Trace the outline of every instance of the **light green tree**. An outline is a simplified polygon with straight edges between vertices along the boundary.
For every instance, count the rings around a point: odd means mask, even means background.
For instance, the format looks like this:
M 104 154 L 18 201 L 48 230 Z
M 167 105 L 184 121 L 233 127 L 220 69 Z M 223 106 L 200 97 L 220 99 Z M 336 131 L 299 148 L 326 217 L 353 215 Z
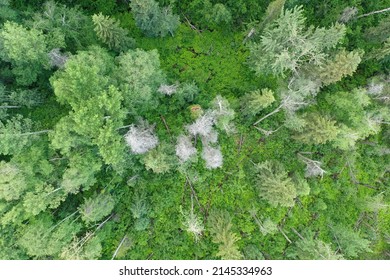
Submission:
M 221 259 L 225 260 L 242 259 L 243 257 L 236 243 L 240 239 L 237 234 L 232 231 L 232 219 L 229 214 L 226 210 L 213 210 L 210 214 L 208 218 L 208 223 L 210 232 L 212 236 L 212 242 L 219 244 L 217 256 L 221 257 Z
M 244 95 L 241 99 L 241 110 L 245 116 L 254 116 L 264 109 L 271 105 L 275 100 L 273 91 L 267 88 L 264 88 L 264 89 L 252 91 Z
M 0 164 L 0 199 L 5 199 L 3 200 L 9 201 L 17 199 L 23 194 L 28 187 L 23 174 L 21 170 L 16 165 L 9 162 L 1 161 Z
M 44 69 L 49 67 L 47 52 L 46 37 L 42 32 L 35 29 L 28 29 L 16 23 L 7 21 L 5 22 L 3 27 L 0 31 L 0 58 L 5 61 L 12 63 L 12 73 L 15 75 L 17 83 L 25 86 L 30 85 L 36 81 L 38 76 Z
M 311 113 L 306 115 L 304 119 L 306 124 L 303 129 L 302 132 L 298 133 L 294 136 L 295 139 L 304 143 L 311 144 L 323 144 L 327 142 L 335 139 L 340 132 L 340 128 L 336 125 L 336 121 L 333 120 L 329 117 L 327 115 L 323 116 L 318 113 Z
M 275 161 L 270 161 L 266 161 L 256 165 L 255 168 L 257 174 L 255 183 L 259 193 L 259 196 L 267 201 L 271 205 L 274 207 L 282 206 L 285 207 L 289 207 L 294 206 L 295 202 L 294 200 L 297 195 L 297 191 L 293 182 L 291 178 L 289 178 L 287 173 L 284 168 L 279 162 Z
M 345 34 L 345 27 L 340 24 L 336 24 L 327 29 L 323 28 L 306 28 L 302 7 L 297 7 L 291 10 L 284 10 L 278 19 L 265 27 L 260 42 L 252 44 L 250 49 L 251 53 L 249 60 L 253 68 L 258 74 L 265 73 L 271 73 L 275 75 L 285 75 L 289 72 L 295 73 L 303 67 L 308 67 L 309 65 L 318 66 L 322 64 L 327 56 L 327 51 L 335 47 Z
M 147 110 L 152 110 L 156 108 L 158 104 L 158 98 L 156 98 L 157 91 L 160 86 L 166 80 L 160 68 L 159 54 L 156 50 L 146 51 L 139 49 L 126 52 L 118 57 L 117 58 L 118 67 L 115 75 L 120 84 L 119 88 L 123 95 L 124 99 L 123 103 L 131 112 L 138 115 L 143 113 Z
M 344 50 L 338 52 L 332 60 L 328 60 L 319 70 L 319 78 L 323 85 L 328 85 L 336 82 L 347 76 L 351 76 L 356 70 L 361 61 L 361 54 L 356 51 L 348 52 Z
M 91 223 L 99 221 L 110 214 L 115 206 L 115 202 L 113 198 L 110 194 L 102 193 L 92 196 L 94 197 L 87 198 L 84 202 L 79 208 L 82 220 L 87 223 Z

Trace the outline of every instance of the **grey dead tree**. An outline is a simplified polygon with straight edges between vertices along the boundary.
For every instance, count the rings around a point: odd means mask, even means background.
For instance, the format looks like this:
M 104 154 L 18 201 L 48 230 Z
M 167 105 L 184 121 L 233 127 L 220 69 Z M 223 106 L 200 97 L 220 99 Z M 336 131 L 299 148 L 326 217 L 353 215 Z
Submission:
M 177 92 L 178 86 L 178 84 L 169 85 L 165 84 L 161 84 L 157 91 L 162 94 L 169 96 L 170 96 Z
M 62 53 L 61 52 L 59 48 L 54 48 L 56 49 L 52 49 L 48 54 L 49 60 L 52 67 L 54 67 L 63 68 L 66 62 L 69 58 L 68 56 Z
M 223 158 L 222 153 L 219 146 L 215 148 L 207 145 L 203 147 L 202 156 L 206 163 L 206 168 L 210 169 L 214 169 L 222 166 L 223 162 Z
M 188 160 L 197 153 L 197 151 L 195 147 L 194 147 L 190 137 L 186 135 L 180 135 L 177 140 L 176 149 L 176 154 L 179 158 L 181 162 L 185 162 Z
M 147 121 L 142 121 L 137 126 L 133 124 L 131 125 L 129 130 L 125 136 L 125 140 L 127 144 L 131 149 L 134 154 L 143 154 L 157 146 L 159 142 L 157 137 L 154 132 L 155 125 L 149 125 Z
M 306 164 L 305 177 L 314 177 L 321 176 L 321 179 L 323 176 L 325 172 L 326 174 L 326 171 L 325 170 L 321 168 L 322 163 L 319 161 L 313 160 L 304 156 L 300 153 L 298 153 L 298 157 Z

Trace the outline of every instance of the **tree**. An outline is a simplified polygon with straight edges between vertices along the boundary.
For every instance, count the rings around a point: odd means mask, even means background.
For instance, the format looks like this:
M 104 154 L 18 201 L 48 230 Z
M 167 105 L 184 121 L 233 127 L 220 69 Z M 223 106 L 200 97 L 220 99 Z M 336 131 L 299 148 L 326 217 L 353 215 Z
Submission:
M 285 2 L 285 0 L 275 0 L 271 2 L 270 2 L 263 17 L 262 21 L 259 25 L 258 29 L 261 31 L 269 24 L 271 23 L 278 18 L 283 10 Z
M 287 173 L 284 168 L 279 162 L 275 161 L 268 161 L 268 160 L 255 166 L 256 174 L 256 185 L 259 192 L 259 196 L 267 201 L 271 205 L 274 207 L 282 206 L 285 207 L 289 207 L 294 206 L 295 203 L 294 200 L 297 195 L 297 192 L 292 180 L 289 178 Z
M 336 121 L 333 120 L 329 117 L 327 115 L 323 116 L 317 113 L 311 113 L 306 116 L 305 119 L 306 124 L 303 129 L 303 131 L 295 135 L 294 138 L 304 143 L 311 144 L 323 144 L 327 142 L 335 139 L 340 132 L 340 128 L 336 125 Z
M 205 160 L 206 164 L 206 168 L 211 169 L 213 169 L 221 167 L 223 163 L 223 157 L 220 147 L 215 148 L 207 145 L 203 147 L 202 154 L 202 158 Z
M 9 155 L 20 153 L 23 148 L 24 147 L 32 143 L 32 141 L 36 139 L 39 134 L 44 134 L 48 132 L 48 130 L 32 131 L 32 120 L 24 118 L 20 115 L 16 115 L 5 122 L 0 121 L 0 154 Z
M 336 82 L 347 76 L 351 76 L 356 70 L 361 61 L 361 54 L 356 51 L 348 52 L 344 50 L 338 52 L 332 60 L 328 60 L 321 68 L 319 72 L 319 78 L 324 85 L 328 85 Z
M 321 179 L 323 176 L 325 172 L 326 174 L 326 171 L 321 167 L 322 163 L 322 162 L 310 159 L 310 158 L 304 156 L 300 153 L 298 153 L 298 157 L 306 164 L 305 177 L 314 177 L 321 176 Z
M 338 260 L 343 259 L 343 256 L 332 249 L 331 245 L 322 241 L 323 240 L 315 239 L 314 238 L 312 233 L 308 233 L 307 236 L 303 237 L 296 242 L 297 253 L 300 260 Z
M 65 64 L 69 57 L 65 54 L 61 53 L 60 49 L 58 48 L 54 48 L 56 49 L 52 49 L 48 54 L 49 59 L 52 67 L 62 68 L 66 65 Z
M 110 194 L 102 193 L 97 194 L 85 200 L 83 204 L 79 208 L 82 220 L 87 223 L 91 223 L 99 221 L 110 214 L 115 206 L 115 202 L 113 198 Z
M 86 51 L 81 51 L 76 55 L 72 56 L 67 62 L 64 71 L 57 71 L 50 79 L 51 84 L 58 101 L 62 104 L 69 104 L 73 110 L 78 111 L 78 109 L 83 107 L 84 102 L 96 96 L 96 93 L 102 94 L 113 81 L 111 77 L 115 66 L 112 57 L 103 49 L 99 47 L 92 47 Z
M 38 76 L 43 70 L 43 69 L 48 67 L 48 63 L 46 37 L 42 32 L 36 29 L 28 29 L 16 23 L 7 21 L 0 31 L 0 58 L 12 64 L 12 71 L 16 78 L 18 84 L 26 86 L 30 85 L 36 81 Z
M 22 194 L 29 188 L 25 181 L 25 178 L 21 170 L 17 166 L 13 164 L 8 162 L 0 161 L 0 199 L 5 199 L 3 200 L 9 201 L 19 199 Z
M 190 134 L 194 136 L 200 135 L 201 136 L 206 137 L 212 133 L 212 128 L 214 124 L 215 120 L 214 116 L 211 111 L 208 111 L 202 115 L 196 119 L 196 120 L 193 124 L 185 126 Z
M 94 24 L 94 29 L 97 35 L 102 42 L 108 45 L 109 48 L 118 51 L 124 51 L 132 47 L 135 43 L 134 39 L 130 38 L 127 30 L 120 27 L 120 22 L 102 14 L 102 13 L 92 15 L 92 20 Z
M 62 176 L 61 187 L 65 193 L 78 193 L 80 189 L 86 190 L 97 182 L 95 176 L 100 170 L 102 166 L 102 162 L 94 155 L 92 151 L 86 151 L 82 154 L 75 153 L 71 155 L 69 159 L 69 163 Z
M 273 91 L 267 88 L 264 89 L 252 91 L 244 95 L 241 99 L 241 110 L 245 116 L 254 116 L 260 112 L 262 110 L 270 106 L 275 100 Z
M 165 81 L 165 77 L 160 68 L 159 54 L 158 54 L 157 50 L 146 51 L 139 49 L 131 50 L 118 56 L 116 59 L 118 66 L 115 74 L 114 74 L 119 84 L 119 90 L 122 92 L 124 100 L 123 102 L 125 107 L 134 115 L 140 115 L 146 112 L 157 108 L 158 103 L 158 99 L 156 95 L 158 89 Z
M 200 217 L 193 211 L 193 207 L 192 207 L 190 212 L 188 213 L 182 213 L 184 218 L 183 224 L 184 230 L 185 230 L 194 237 L 196 243 L 197 242 L 198 242 L 204 231 L 204 226 L 202 221 Z
M 141 231 L 146 229 L 149 227 L 150 221 L 149 215 L 150 209 L 147 199 L 145 191 L 137 189 L 135 193 L 134 192 L 133 200 L 131 205 L 130 210 L 135 221 L 134 223 L 134 227 L 137 231 Z
M 176 154 L 179 158 L 181 162 L 185 162 L 189 160 L 195 156 L 197 152 L 196 148 L 194 147 L 190 137 L 189 137 L 185 135 L 180 135 L 177 140 L 176 149 Z
M 157 137 L 154 133 L 154 125 L 150 126 L 147 121 L 142 120 L 136 127 L 133 123 L 130 127 L 128 132 L 126 133 L 125 138 L 127 144 L 131 149 L 132 153 L 137 154 L 143 154 L 157 146 L 159 142 Z
M 146 169 L 151 170 L 155 173 L 159 174 L 169 172 L 176 164 L 175 157 L 172 155 L 174 154 L 173 149 L 170 145 L 164 143 L 153 149 L 149 151 L 143 156 L 141 160 L 145 165 Z
M 209 229 L 212 236 L 212 242 L 219 244 L 217 255 L 223 260 L 242 259 L 242 255 L 238 248 L 236 242 L 240 239 L 232 230 L 232 220 L 229 214 L 226 210 L 214 210 L 210 214 L 208 220 Z
M 362 253 L 373 252 L 370 248 L 370 241 L 361 237 L 358 232 L 353 231 L 353 230 L 341 225 L 337 225 L 335 226 L 331 226 L 331 230 L 334 235 L 335 241 L 339 245 L 342 252 L 345 256 L 352 258 L 356 258 Z
M 217 95 L 213 100 L 211 104 L 212 113 L 214 116 L 215 120 L 215 124 L 219 129 L 223 130 L 227 133 L 229 133 L 234 132 L 234 128 L 231 123 L 235 116 L 235 114 L 234 110 L 230 108 L 230 105 L 227 99 L 223 98 L 221 95 Z
M 70 243 L 81 227 L 79 223 L 75 223 L 70 220 L 67 220 L 62 223 L 55 225 L 51 217 L 45 213 L 31 220 L 23 229 L 22 235 L 17 241 L 20 246 L 25 249 L 29 256 L 41 258 L 42 257 L 58 257 L 63 247 Z
M 130 5 L 133 14 L 137 25 L 147 36 L 156 37 L 165 37 L 169 32 L 172 36 L 180 24 L 178 16 L 173 14 L 170 7 L 165 7 L 161 8 L 156 1 L 152 0 L 131 0 Z
M 253 43 L 250 48 L 251 54 L 249 59 L 253 69 L 258 73 L 270 73 L 283 76 L 288 72 L 297 73 L 303 66 L 307 67 L 308 65 L 317 66 L 321 65 L 327 56 L 327 51 L 335 47 L 345 33 L 345 27 L 340 24 L 336 24 L 328 29 L 322 28 L 306 28 L 302 7 L 297 7 L 292 10 L 285 10 L 281 13 L 280 17 L 266 27 L 259 43 Z

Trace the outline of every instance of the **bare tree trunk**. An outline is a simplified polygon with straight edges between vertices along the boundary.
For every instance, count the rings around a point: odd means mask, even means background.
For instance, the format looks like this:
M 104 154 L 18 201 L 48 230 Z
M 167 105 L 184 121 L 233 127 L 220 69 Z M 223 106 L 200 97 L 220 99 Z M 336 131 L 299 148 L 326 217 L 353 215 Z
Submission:
M 293 243 L 292 242 L 284 232 L 281 227 L 277 226 L 279 227 L 277 227 L 278 229 L 289 243 Z
M 255 126 L 262 121 L 271 116 L 274 114 L 278 113 L 284 105 L 284 104 L 283 102 L 280 106 L 270 113 L 266 115 L 254 123 L 253 126 Z
M 53 130 L 43 130 L 41 131 L 32 132 L 24 133 L 20 134 L 20 136 L 26 136 L 31 135 L 44 134 L 49 132 Z
M 377 14 L 385 12 L 390 11 L 390 7 L 388 8 L 386 8 L 381 10 L 375 11 L 368 13 L 358 16 L 356 17 L 359 18 L 365 17 L 375 14 Z
M 126 238 L 127 238 L 127 234 L 125 234 L 125 235 L 122 239 L 120 243 L 116 249 L 113 255 L 111 260 L 113 260 L 116 256 L 119 250 L 123 244 Z
M 21 106 L 0 106 L 0 109 L 8 109 L 21 108 Z

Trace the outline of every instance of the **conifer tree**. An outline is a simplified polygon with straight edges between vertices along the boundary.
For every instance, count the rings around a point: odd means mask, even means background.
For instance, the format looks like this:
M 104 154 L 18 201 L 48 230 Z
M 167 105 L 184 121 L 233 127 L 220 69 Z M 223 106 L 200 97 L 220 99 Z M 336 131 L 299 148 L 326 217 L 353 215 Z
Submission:
M 266 161 L 256 165 L 255 168 L 257 174 L 256 185 L 259 192 L 259 196 L 267 201 L 274 207 L 282 206 L 286 207 L 290 207 L 295 204 L 294 200 L 297 195 L 297 192 L 293 182 L 289 177 L 283 166 L 279 162 L 273 161 Z
M 219 244 L 217 255 L 223 260 L 242 259 L 242 255 L 238 248 L 236 242 L 240 239 L 232 230 L 232 219 L 229 214 L 226 210 L 214 210 L 210 214 L 208 220 L 209 229 L 212 236 L 212 242 Z
M 327 116 L 323 116 L 317 113 L 311 113 L 305 117 L 306 124 L 303 129 L 303 131 L 295 135 L 294 138 L 304 143 L 311 144 L 322 144 L 335 139 L 340 132 L 340 130 L 335 121 L 331 119 Z
M 348 52 L 344 50 L 338 52 L 333 59 L 326 62 L 321 68 L 319 72 L 319 77 L 323 85 L 328 85 L 336 82 L 347 76 L 351 75 L 356 71 L 357 67 L 361 61 L 361 55 L 356 51 Z
M 131 0 L 130 5 L 133 14 L 137 25 L 147 36 L 156 37 L 165 37 L 169 32 L 172 36 L 180 24 L 178 16 L 173 14 L 170 7 L 160 7 L 156 1 L 152 0 Z
M 115 202 L 113 198 L 110 194 L 101 193 L 85 200 L 83 204 L 79 208 L 82 220 L 88 223 L 96 222 L 101 220 L 105 217 L 109 215 L 115 206 Z
M 97 35 L 102 42 L 108 45 L 109 48 L 118 51 L 124 51 L 130 48 L 134 45 L 134 40 L 128 36 L 128 31 L 124 29 L 119 26 L 119 21 L 113 19 L 107 16 L 105 16 L 101 13 L 91 16 L 94 24 L 94 29 Z
M 241 100 L 241 109 L 244 114 L 248 116 L 253 116 L 259 113 L 261 110 L 266 108 L 272 104 L 275 100 L 273 91 L 267 88 L 259 90 L 255 90 L 244 95 Z

